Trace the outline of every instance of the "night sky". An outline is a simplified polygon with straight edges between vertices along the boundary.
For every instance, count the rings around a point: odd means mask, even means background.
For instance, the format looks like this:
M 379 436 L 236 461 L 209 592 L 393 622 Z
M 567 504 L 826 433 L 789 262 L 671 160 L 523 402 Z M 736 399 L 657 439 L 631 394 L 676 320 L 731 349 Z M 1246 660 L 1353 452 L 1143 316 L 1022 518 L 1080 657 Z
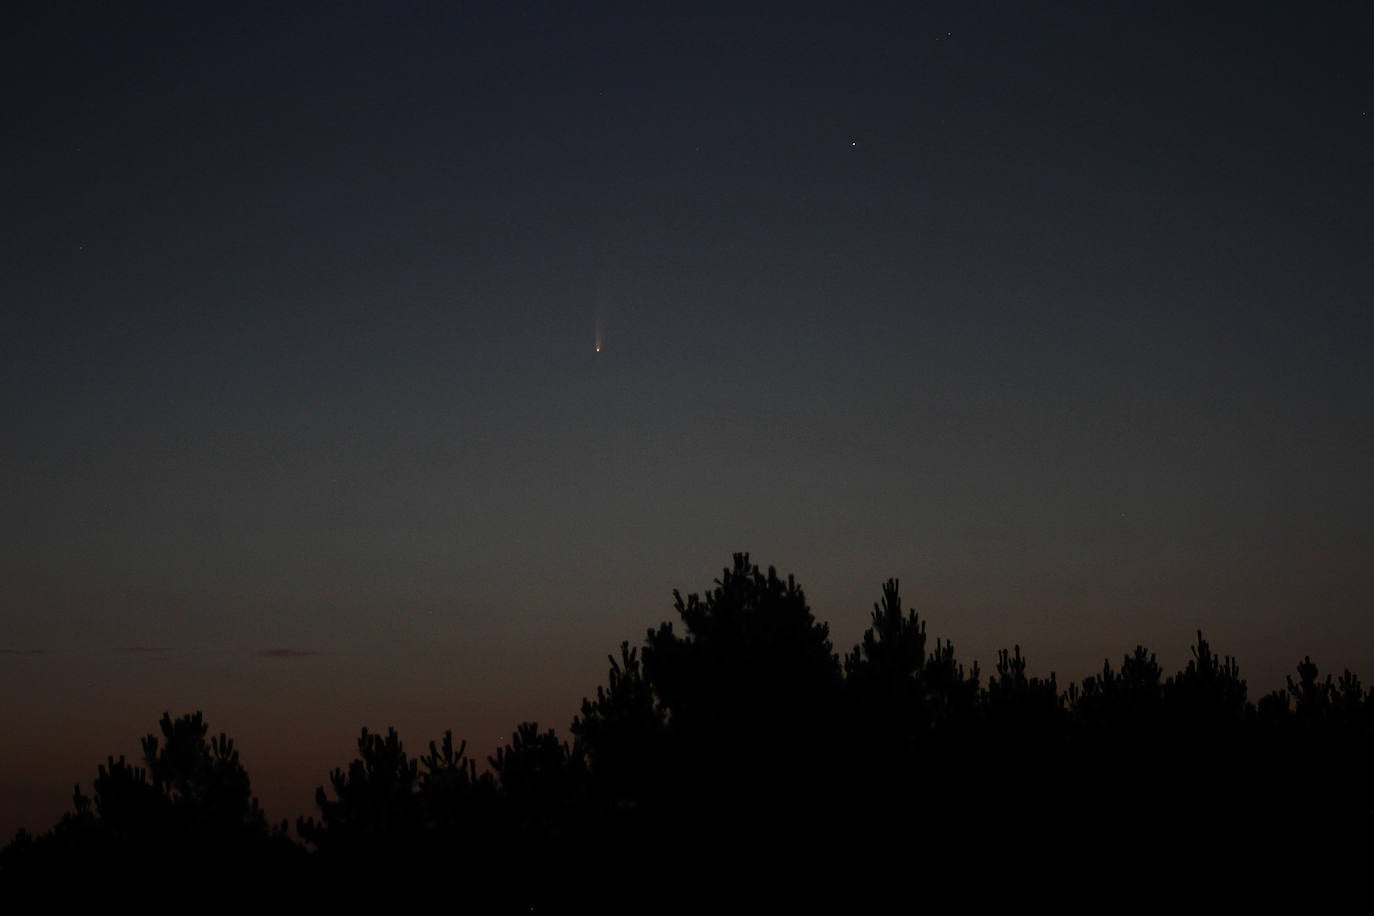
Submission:
M 730 13 L 696 4 L 33 4 L 0 26 L 0 836 L 51 826 L 108 753 L 133 755 L 161 714 L 203 709 L 212 728 L 234 736 L 270 819 L 307 813 L 330 768 L 348 763 L 359 728 L 395 725 L 413 750 L 449 727 L 483 758 L 524 718 L 563 730 L 606 673 L 606 654 L 673 615 L 672 590 L 705 591 L 736 550 L 798 578 L 840 652 L 857 642 L 888 576 L 964 661 L 992 668 L 998 648 L 1020 642 L 1034 672 L 1076 681 L 1144 642 L 1171 672 L 1184 664 L 1196 629 L 1239 661 L 1253 698 L 1278 687 L 1302 656 L 1374 679 L 1374 83 L 1372 19 L 1365 4 L 1011 4 L 783 5 Z

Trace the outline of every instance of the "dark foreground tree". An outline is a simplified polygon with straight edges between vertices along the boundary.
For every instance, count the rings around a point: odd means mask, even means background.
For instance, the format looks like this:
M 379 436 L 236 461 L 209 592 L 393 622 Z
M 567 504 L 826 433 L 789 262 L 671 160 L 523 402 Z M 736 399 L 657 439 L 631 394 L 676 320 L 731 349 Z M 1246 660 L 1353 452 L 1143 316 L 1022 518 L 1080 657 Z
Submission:
M 383 735 L 363 729 L 357 743 L 358 758 L 329 774 L 331 792 L 320 786 L 315 794 L 318 817 L 300 818 L 297 831 L 315 851 L 311 870 L 320 886 L 331 893 L 347 887 L 360 875 L 405 876 L 411 888 L 448 891 L 461 886 L 465 900 L 478 903 L 483 912 L 542 912 L 585 859 L 587 776 L 581 750 L 531 722 L 521 723 L 508 743 L 487 759 L 488 769 L 479 773 L 463 742 L 455 746 L 451 731 L 418 758 L 410 757 L 394 727 Z
M 621 643 L 619 659 L 609 655 L 608 685 L 598 687 L 595 699 L 583 698 L 580 715 L 574 718 L 570 729 L 587 760 L 591 790 L 601 808 L 623 817 L 637 816 L 646 807 L 659 802 L 667 760 L 667 721 L 636 650 L 626 642 Z
M 320 818 L 301 818 L 298 822 L 298 834 L 330 858 L 357 863 L 380 859 L 400 861 L 415 854 L 422 840 L 421 829 L 423 821 L 417 792 L 418 762 L 408 757 L 395 728 L 389 728 L 385 736 L 372 733 L 364 726 L 357 743 L 359 756 L 346 769 L 338 768 L 330 773 L 329 780 L 335 796 L 331 799 L 323 786 L 316 789 L 316 803 Z
M 783 580 L 772 567 L 765 573 L 744 554 L 739 554 L 705 595 L 673 593 L 681 631 L 669 622 L 648 633 L 643 656 L 644 673 L 667 718 L 666 757 L 660 818 L 648 834 L 671 863 L 708 855 L 712 866 L 699 872 L 694 888 L 705 896 L 743 871 L 764 895 L 758 905 L 778 906 L 778 894 L 789 888 L 787 874 L 832 827 L 835 743 L 842 688 L 842 668 L 829 640 L 828 626 L 816 620 L 800 587 L 792 577 Z
M 107 881 L 132 882 L 159 876 L 168 881 L 194 872 L 204 879 L 271 880 L 296 864 L 297 849 L 287 836 L 285 824 L 270 830 L 233 742 L 225 733 L 212 737 L 200 711 L 174 720 L 165 713 L 159 724 L 161 735 L 149 734 L 142 740 L 143 766 L 131 765 L 122 756 L 99 766 L 90 797 L 75 786 L 72 810 L 50 831 L 36 838 L 23 833 L 0 857 L 6 877 L 21 876 L 26 879 L 78 872 Z
M 840 662 L 795 580 L 760 570 L 741 553 L 704 596 L 674 594 L 679 619 L 649 632 L 642 652 L 624 642 L 596 696 L 584 700 L 569 741 L 524 723 L 481 770 L 449 733 L 412 759 L 394 730 L 361 733 L 356 760 L 334 771 L 317 794 L 317 814 L 298 823 L 306 848 L 268 828 L 232 741 L 210 733 L 200 714 L 162 720 L 136 763 L 110 758 L 54 829 L 36 838 L 22 832 L 0 855 L 0 880 L 15 883 L 80 875 L 141 884 L 178 875 L 216 888 L 253 887 L 288 876 L 318 904 L 345 906 L 389 888 L 442 890 L 479 912 L 582 911 L 595 904 L 654 912 L 872 910 L 933 906 L 974 896 L 991 882 L 1035 894 L 1115 894 L 1187 877 L 1233 893 L 1292 877 L 1329 882 L 1362 873 L 1374 849 L 1374 698 L 1349 671 L 1334 679 L 1305 658 L 1284 689 L 1251 704 L 1238 665 L 1198 635 L 1188 666 L 1169 678 L 1145 647 L 1061 692 L 1055 676 L 1036 676 L 1019 647 L 1002 651 L 986 683 L 939 638 L 930 646 L 923 620 L 903 606 L 896 579 L 886 583 L 862 642 Z
M 668 716 L 673 732 L 685 745 L 698 747 L 719 742 L 750 741 L 753 751 L 784 747 L 797 730 L 814 728 L 835 710 L 841 684 L 841 667 L 829 640 L 828 625 L 816 621 L 800 587 L 790 575 L 784 582 L 771 566 L 765 575 L 745 554 L 734 554 L 733 563 L 704 597 L 674 591 L 675 607 L 685 632 L 679 634 L 669 622 L 649 632 L 644 653 L 645 673 Z

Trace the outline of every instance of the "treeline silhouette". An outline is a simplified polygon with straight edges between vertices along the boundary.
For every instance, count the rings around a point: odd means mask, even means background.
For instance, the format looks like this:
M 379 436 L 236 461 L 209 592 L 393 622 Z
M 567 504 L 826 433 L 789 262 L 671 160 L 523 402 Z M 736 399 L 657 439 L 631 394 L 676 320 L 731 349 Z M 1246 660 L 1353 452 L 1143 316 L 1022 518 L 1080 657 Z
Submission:
M 1252 702 L 1235 660 L 1218 656 L 1200 632 L 1185 669 L 1168 676 L 1143 646 L 1076 684 L 1032 676 L 1019 647 L 1001 651 L 991 674 L 959 662 L 950 642 L 927 638 L 926 623 L 903 605 L 896 579 L 887 581 L 860 644 L 840 658 L 797 583 L 738 555 L 705 595 L 674 596 L 678 620 L 649 631 L 642 647 L 623 642 L 595 696 L 584 699 L 567 739 L 525 722 L 482 769 L 450 732 L 413 756 L 392 728 L 384 735 L 362 729 L 355 760 L 331 773 L 316 795 L 316 813 L 295 826 L 268 824 L 230 738 L 211 735 L 200 713 L 161 720 L 159 734 L 145 737 L 141 764 L 112 758 L 99 767 L 90 796 L 76 788 L 72 810 L 41 836 L 20 832 L 0 855 L 0 877 L 15 884 L 80 874 L 112 881 L 182 873 L 204 883 L 280 885 L 346 896 L 380 879 L 448 887 L 483 911 L 580 909 L 575 902 L 601 900 L 607 909 L 678 910 L 729 894 L 740 909 L 767 910 L 830 899 L 862 911 L 890 892 L 924 899 L 977 889 L 982 875 L 1117 890 L 1174 873 L 1341 876 L 1361 874 L 1374 852 L 1374 698 L 1348 670 L 1335 680 L 1305 658 L 1283 688 Z

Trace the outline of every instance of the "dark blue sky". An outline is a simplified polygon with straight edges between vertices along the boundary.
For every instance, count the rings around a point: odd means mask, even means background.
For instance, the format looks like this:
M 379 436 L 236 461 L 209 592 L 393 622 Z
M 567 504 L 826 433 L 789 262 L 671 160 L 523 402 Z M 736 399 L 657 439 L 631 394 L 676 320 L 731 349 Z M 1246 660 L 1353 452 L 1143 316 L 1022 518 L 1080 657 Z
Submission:
M 703 591 L 737 549 L 798 576 L 841 652 L 855 643 L 888 575 L 968 662 L 1020 641 L 1035 670 L 1077 680 L 1143 641 L 1178 668 L 1197 627 L 1240 661 L 1254 696 L 1275 688 L 1303 655 L 1374 677 L 1374 366 L 1374 85 L 1366 59 L 1374 31 L 1361 6 L 1237 4 L 1199 13 L 1192 4 L 783 6 L 724 12 L 680 4 L 377 5 L 68 5 L 9 15 L 0 62 L 0 424 L 0 684 L 0 759 L 23 762 L 0 796 L 0 828 L 47 826 L 107 752 L 131 753 L 162 712 L 198 709 L 238 739 L 271 816 L 301 813 L 329 768 L 346 762 L 358 727 L 396 724 L 415 747 L 449 727 L 484 754 L 524 718 L 563 728 L 604 675 L 605 654 L 672 615 L 671 590 Z

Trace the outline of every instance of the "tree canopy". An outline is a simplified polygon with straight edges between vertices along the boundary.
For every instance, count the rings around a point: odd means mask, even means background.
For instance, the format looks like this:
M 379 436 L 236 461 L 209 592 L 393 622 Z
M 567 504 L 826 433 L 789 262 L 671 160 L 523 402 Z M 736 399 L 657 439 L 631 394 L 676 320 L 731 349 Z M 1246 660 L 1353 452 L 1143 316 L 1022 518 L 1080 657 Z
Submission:
M 641 648 L 624 641 L 609 661 L 606 683 L 583 701 L 566 737 L 526 722 L 481 767 L 449 731 L 413 758 L 396 732 L 361 730 L 355 760 L 332 771 L 293 840 L 285 825 L 269 827 L 231 738 L 212 734 L 201 713 L 162 717 L 136 763 L 111 757 L 98 766 L 89 794 L 76 787 L 71 811 L 37 837 L 21 831 L 0 854 L 0 875 L 7 881 L 46 880 L 75 868 L 107 875 L 149 874 L 171 867 L 347 885 L 358 874 L 378 872 L 447 881 L 457 868 L 481 877 L 486 910 L 545 908 L 608 867 L 637 895 L 665 893 L 664 863 L 706 870 L 653 908 L 664 911 L 731 878 L 748 878 L 760 904 L 772 906 L 810 886 L 756 863 L 824 860 L 873 880 L 915 855 L 931 866 L 1048 867 L 1053 850 L 1073 848 L 1081 869 L 1131 873 L 1167 849 L 1239 862 L 1282 846 L 1299 860 L 1349 865 L 1374 852 L 1374 697 L 1350 671 L 1333 678 L 1305 657 L 1282 689 L 1252 700 L 1236 659 L 1218 654 L 1199 631 L 1186 668 L 1167 677 L 1152 652 L 1141 646 L 1076 683 L 1034 674 L 1019 645 L 1001 651 L 989 677 L 959 661 L 949 641 L 928 638 L 926 621 L 904 604 L 896 578 L 884 583 L 862 641 L 840 659 L 797 583 L 738 554 L 706 593 L 673 596 L 677 619 L 649 630 Z M 903 824 L 902 843 L 877 842 Z M 1333 842 L 1292 845 L 1293 837 L 1321 837 Z

